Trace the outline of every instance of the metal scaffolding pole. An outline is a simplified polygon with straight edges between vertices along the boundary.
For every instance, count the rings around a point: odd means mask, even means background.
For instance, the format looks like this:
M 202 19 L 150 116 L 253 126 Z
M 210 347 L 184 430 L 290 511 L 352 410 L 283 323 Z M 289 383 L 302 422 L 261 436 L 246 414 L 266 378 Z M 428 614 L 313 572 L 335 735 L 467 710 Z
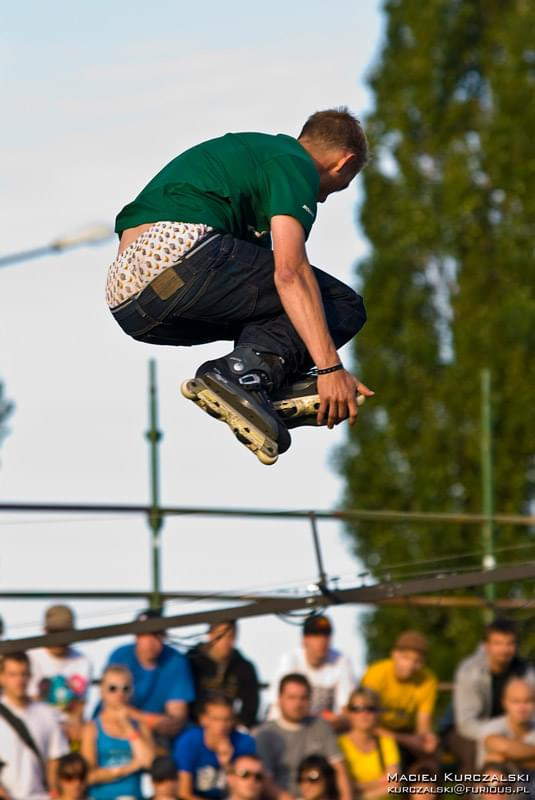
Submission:
M 76 234 L 62 237 L 55 240 L 47 245 L 21 252 L 0 256 L 0 267 L 6 266 L 35 258 L 39 258 L 57 253 L 67 249 L 84 245 L 92 245 L 107 241 L 114 237 L 114 231 L 106 225 L 95 225 L 81 231 Z
M 149 444 L 150 468 L 150 485 L 151 503 L 148 515 L 148 521 L 151 531 L 152 589 L 150 603 L 151 608 L 157 610 L 161 608 L 162 599 L 161 594 L 161 530 L 163 523 L 163 518 L 160 507 L 159 476 L 159 445 L 162 435 L 158 428 L 158 406 L 156 368 L 156 362 L 151 359 L 149 363 L 149 421 L 150 427 L 146 434 Z
M 493 495 L 492 431 L 491 412 L 491 379 L 490 370 L 484 368 L 481 372 L 481 474 L 482 510 L 484 517 L 482 524 L 482 542 L 484 554 L 482 564 L 484 570 L 493 570 L 496 565 L 494 550 Z M 485 596 L 490 605 L 494 602 L 496 594 L 494 583 L 487 583 L 485 587 Z

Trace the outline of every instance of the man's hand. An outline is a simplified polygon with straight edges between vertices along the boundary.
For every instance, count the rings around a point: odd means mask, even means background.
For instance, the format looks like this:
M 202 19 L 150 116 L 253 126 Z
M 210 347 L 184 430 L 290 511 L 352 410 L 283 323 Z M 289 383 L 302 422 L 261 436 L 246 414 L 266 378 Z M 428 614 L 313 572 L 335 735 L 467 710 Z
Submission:
M 511 741 L 508 737 L 496 734 L 487 736 L 484 741 L 484 744 L 487 751 L 491 751 L 495 754 L 499 754 L 503 759 L 509 756 L 509 748 Z
M 153 728 L 154 732 L 163 736 L 170 737 L 170 738 L 175 737 L 179 733 L 183 726 L 183 724 L 181 720 L 163 714 L 162 717 Z
M 422 749 L 424 753 L 429 754 L 433 754 L 437 750 L 439 743 L 439 739 L 433 732 L 421 733 L 420 735 L 422 743 Z
M 349 424 L 353 426 L 358 416 L 357 392 L 365 397 L 372 397 L 375 393 L 344 369 L 324 375 L 318 376 L 317 383 L 320 400 L 320 405 L 317 416 L 317 424 L 321 425 L 326 421 L 327 427 L 331 429 L 344 419 L 349 418 Z

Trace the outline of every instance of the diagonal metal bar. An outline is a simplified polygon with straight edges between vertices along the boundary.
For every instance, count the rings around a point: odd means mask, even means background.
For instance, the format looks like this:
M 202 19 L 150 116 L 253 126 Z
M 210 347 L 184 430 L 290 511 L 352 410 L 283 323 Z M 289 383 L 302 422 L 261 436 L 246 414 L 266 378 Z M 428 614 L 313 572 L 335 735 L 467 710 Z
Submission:
M 255 602 L 214 610 L 98 627 L 22 638 L 0 642 L 0 654 L 38 647 L 63 645 L 78 641 L 86 641 L 122 635 L 162 631 L 168 629 L 206 623 L 217 623 L 231 618 L 236 619 L 283 613 L 304 609 L 312 610 L 328 606 L 330 602 L 322 595 L 306 595 L 298 597 L 280 598 L 259 597 Z M 429 592 L 438 592 L 468 587 L 473 588 L 492 582 L 518 581 L 535 577 L 535 561 L 525 564 L 500 567 L 492 570 L 458 574 L 447 574 L 401 582 L 394 582 L 338 591 L 337 596 L 340 602 L 373 604 L 390 598 L 402 597 Z

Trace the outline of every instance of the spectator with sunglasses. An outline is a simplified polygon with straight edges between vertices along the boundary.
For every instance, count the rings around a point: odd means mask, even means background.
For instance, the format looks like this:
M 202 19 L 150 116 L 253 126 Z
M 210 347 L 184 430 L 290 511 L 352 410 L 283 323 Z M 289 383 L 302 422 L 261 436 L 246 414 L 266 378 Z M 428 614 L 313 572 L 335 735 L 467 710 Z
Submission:
M 132 695 L 132 675 L 129 670 L 120 665 L 111 665 L 105 669 L 101 682 L 102 705 L 96 719 L 86 723 L 82 731 L 81 751 L 89 766 L 89 797 L 93 800 L 114 800 L 122 796 L 135 799 L 144 797 L 141 791 L 141 775 L 143 770 L 150 767 L 154 757 L 154 746 L 151 734 L 148 728 L 129 705 Z
M 304 758 L 299 765 L 298 770 L 298 782 L 300 794 L 300 800 L 339 800 L 339 793 L 336 781 L 336 773 L 331 765 L 324 756 L 313 754 Z
M 227 772 L 228 795 L 227 800 L 258 800 L 263 795 L 264 785 L 264 777 L 261 760 L 257 756 L 251 755 L 238 756 Z
M 140 718 L 147 724 L 156 735 L 169 739 L 176 737 L 188 720 L 188 704 L 194 700 L 195 695 L 191 671 L 186 657 L 175 649 L 165 643 L 165 631 L 137 633 L 135 643 L 120 646 L 112 653 L 107 664 L 120 664 L 129 669 L 133 676 L 133 692 L 130 704 L 141 712 Z M 148 609 L 136 615 L 136 621 L 144 621 L 161 617 L 161 612 L 154 609 Z
M 358 688 L 351 693 L 346 708 L 351 724 L 349 732 L 339 737 L 338 743 L 343 753 L 348 771 L 353 781 L 356 792 L 363 800 L 373 800 L 388 796 L 388 789 L 395 784 L 388 782 L 388 774 L 399 773 L 400 754 L 394 737 L 378 732 L 379 700 L 375 692 L 366 688 Z
M 60 757 L 58 764 L 57 779 L 58 789 L 54 800 L 86 800 L 88 765 L 84 758 L 78 753 L 70 753 Z

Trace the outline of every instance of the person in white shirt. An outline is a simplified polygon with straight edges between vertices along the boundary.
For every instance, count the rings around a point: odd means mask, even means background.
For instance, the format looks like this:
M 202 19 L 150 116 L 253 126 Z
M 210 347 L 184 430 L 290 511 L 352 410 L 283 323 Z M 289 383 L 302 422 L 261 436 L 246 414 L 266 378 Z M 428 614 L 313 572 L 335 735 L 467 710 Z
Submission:
M 329 721 L 335 730 L 343 730 L 347 723 L 343 711 L 347 698 L 356 685 L 349 659 L 340 652 L 330 646 L 333 629 L 331 621 L 325 615 L 311 615 L 304 621 L 302 645 L 289 653 L 283 654 L 271 684 L 271 703 L 268 718 L 274 720 L 280 717 L 277 695 L 277 688 L 285 675 L 292 673 L 303 674 L 308 680 L 312 688 L 310 714 L 320 715 Z
M 85 702 L 92 678 L 92 667 L 89 659 L 78 650 L 70 645 L 31 649 L 29 655 L 32 675 L 29 687 L 29 694 L 33 699 L 48 703 L 61 711 L 61 720 L 70 743 L 77 745 L 80 740 Z M 72 630 L 76 627 L 72 610 L 66 605 L 54 605 L 47 609 L 44 620 L 45 633 Z
M 61 727 L 56 710 L 45 704 L 31 700 L 28 695 L 28 686 L 30 678 L 30 662 L 25 652 L 4 655 L 0 662 L 0 685 L 2 689 L 0 708 L 0 754 L 4 764 L 1 774 L 1 786 L 12 800 L 48 800 L 49 796 L 48 786 L 55 787 L 58 758 L 68 752 L 68 744 Z M 7 718 L 11 717 L 23 723 L 36 748 L 36 753 Z

